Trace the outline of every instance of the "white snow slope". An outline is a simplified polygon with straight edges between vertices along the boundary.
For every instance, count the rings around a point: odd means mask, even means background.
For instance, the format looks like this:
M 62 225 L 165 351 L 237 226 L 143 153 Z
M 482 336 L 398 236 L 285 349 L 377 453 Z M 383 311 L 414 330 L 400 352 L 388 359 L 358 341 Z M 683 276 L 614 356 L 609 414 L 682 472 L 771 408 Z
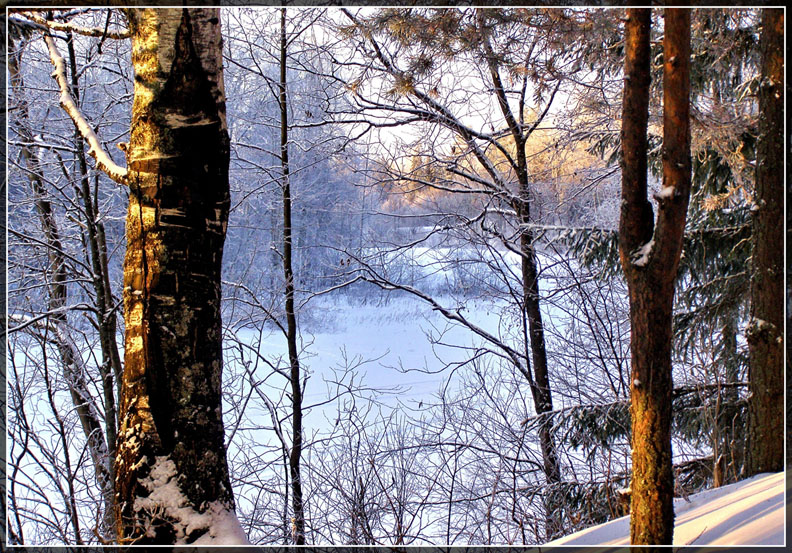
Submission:
M 677 498 L 674 504 L 676 519 L 673 544 L 677 546 L 690 545 L 784 545 L 784 492 L 785 480 L 784 473 L 759 474 L 752 478 L 716 489 L 711 489 L 689 496 L 688 500 Z M 546 546 L 567 545 L 629 545 L 629 515 L 549 542 Z

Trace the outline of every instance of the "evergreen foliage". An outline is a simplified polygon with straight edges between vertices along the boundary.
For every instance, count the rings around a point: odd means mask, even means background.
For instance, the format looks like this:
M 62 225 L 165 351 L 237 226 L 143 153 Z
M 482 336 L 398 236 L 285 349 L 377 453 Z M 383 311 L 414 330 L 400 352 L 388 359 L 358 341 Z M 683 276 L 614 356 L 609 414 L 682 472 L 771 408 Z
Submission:
M 522 424 L 528 431 L 541 424 L 550 425 L 555 439 L 565 449 L 582 452 L 586 463 L 592 467 L 601 466 L 609 457 L 629 450 L 630 430 L 629 400 L 623 399 L 604 403 L 577 405 L 526 419 Z M 732 436 L 740 436 L 747 420 L 747 400 L 736 392 L 746 387 L 746 383 L 718 384 L 678 387 L 673 391 L 672 422 L 673 439 L 680 447 L 683 443 L 699 451 L 711 451 L 709 440 L 715 424 L 721 428 L 733 428 Z M 629 470 L 608 471 L 606 479 L 568 479 L 553 486 L 551 492 L 557 505 L 563 506 L 563 518 L 570 532 L 625 515 L 629 511 L 619 491 L 629 486 L 630 476 Z M 713 486 L 716 460 L 711 453 L 683 460 L 674 466 L 676 484 L 675 495 L 686 496 Z M 732 463 L 729 457 L 725 462 Z
M 690 363 L 700 352 L 702 340 L 713 335 L 722 338 L 714 341 L 710 364 L 707 369 L 715 383 L 733 387 L 747 374 L 747 356 L 738 335 L 744 330 L 749 302 L 753 170 L 756 159 L 756 98 L 759 56 L 756 14 L 750 10 L 694 10 L 692 42 L 692 90 L 694 129 L 692 148 L 692 189 L 679 271 L 674 314 L 675 351 L 680 363 Z M 686 395 L 675 402 L 674 431 L 689 440 L 702 434 L 730 436 L 725 445 L 738 452 L 744 448 L 745 401 L 737 388 L 731 387 L 726 400 L 722 395 L 698 397 Z M 601 278 L 612 278 L 620 273 L 617 231 L 604 229 L 570 229 L 561 233 L 561 240 L 584 266 L 596 268 Z M 618 161 L 619 138 L 617 133 L 603 132 L 592 139 L 588 148 L 611 165 Z M 662 138 L 649 132 L 649 170 L 657 178 L 661 169 Z M 662 54 L 653 51 L 653 81 L 658 82 Z M 676 374 L 677 385 L 687 381 L 687 376 Z M 709 421 L 714 415 L 719 430 L 714 430 Z

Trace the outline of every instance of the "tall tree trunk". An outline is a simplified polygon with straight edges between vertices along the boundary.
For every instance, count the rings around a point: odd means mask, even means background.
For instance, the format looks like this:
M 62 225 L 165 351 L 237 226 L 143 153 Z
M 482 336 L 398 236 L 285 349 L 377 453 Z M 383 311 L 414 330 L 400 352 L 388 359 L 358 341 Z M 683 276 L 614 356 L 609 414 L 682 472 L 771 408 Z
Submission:
M 285 309 L 287 324 L 287 342 L 289 358 L 292 407 L 292 441 L 289 459 L 289 466 L 292 491 L 292 507 L 293 513 L 292 526 L 293 542 L 298 545 L 305 545 L 305 523 L 300 468 L 302 445 L 302 399 L 301 376 L 297 344 L 297 326 L 294 308 L 294 276 L 292 264 L 292 211 L 289 172 L 288 141 L 287 63 L 286 9 L 282 7 L 280 27 L 280 74 L 279 91 L 280 123 L 280 142 L 282 173 L 283 227 L 283 252 Z
M 133 44 L 132 61 L 136 75 L 128 160 L 130 195 L 127 222 L 127 250 L 124 266 L 124 300 L 126 336 L 116 481 L 118 534 L 121 543 L 154 544 L 193 543 L 196 539 L 209 540 L 215 535 L 214 518 L 233 515 L 234 503 L 227 467 L 221 404 L 222 351 L 220 305 L 221 262 L 229 208 L 229 139 L 226 122 L 219 9 L 127 9 Z
M 540 416 L 553 411 L 553 407 L 543 323 L 540 304 L 538 264 L 534 241 L 534 234 L 531 228 L 531 194 L 526 147 L 529 137 L 536 128 L 543 115 L 527 128 L 517 121 L 522 121 L 524 105 L 520 103 L 516 117 L 509 103 L 501 77 L 499 65 L 489 42 L 484 40 L 483 46 L 487 59 L 490 76 L 497 101 L 515 144 L 516 173 L 519 186 L 519 199 L 514 205 L 520 227 L 520 242 L 523 315 L 527 327 L 525 363 L 533 369 L 527 371 L 531 378 L 529 383 L 536 413 Z M 545 504 L 545 535 L 548 541 L 560 534 L 562 527 L 558 497 L 561 472 L 549 419 L 544 419 L 539 427 L 539 438 L 546 481 Z M 477 17 L 483 33 L 486 27 L 483 10 L 478 10 Z M 546 110 L 551 105 L 554 93 L 547 102 Z
M 520 243 L 524 312 L 528 328 L 528 342 L 526 346 L 530 353 L 533 377 L 531 389 L 535 409 L 538 417 L 553 411 L 553 407 L 542 318 L 540 308 L 539 283 L 536 254 L 533 243 L 533 233 L 526 228 L 521 234 Z M 560 467 L 552 434 L 550 419 L 546 419 L 539 425 L 539 438 L 546 484 L 545 497 L 545 536 L 548 541 L 556 537 L 562 530 L 557 501 L 558 485 L 561 480 Z M 524 205 L 520 223 L 526 226 L 530 223 L 527 199 Z
M 672 380 L 671 361 L 673 296 L 690 193 L 689 68 L 690 46 L 690 12 L 684 9 L 665 9 L 664 64 L 664 135 L 663 186 L 656 198 L 659 210 L 656 226 L 647 194 L 647 129 L 650 74 L 650 30 L 651 12 L 647 9 L 629 9 L 627 18 L 625 40 L 626 58 L 622 134 L 622 203 L 619 235 L 620 257 L 628 285 L 630 301 L 632 375 L 631 390 L 632 444 L 631 521 L 631 543 L 638 545 L 672 544 L 674 527 L 672 454 L 670 437 Z
M 783 154 L 784 135 L 783 130 L 784 104 L 783 92 L 784 64 L 783 44 L 784 38 L 784 15 L 782 9 L 762 9 L 761 76 L 759 95 L 759 133 L 757 154 L 755 202 L 758 208 L 753 215 L 753 241 L 751 295 L 751 320 L 747 333 L 750 360 L 749 437 L 748 474 L 781 471 L 784 467 L 784 411 L 783 340 L 782 335 L 784 320 L 783 253 L 784 249 L 783 194 L 784 189 Z

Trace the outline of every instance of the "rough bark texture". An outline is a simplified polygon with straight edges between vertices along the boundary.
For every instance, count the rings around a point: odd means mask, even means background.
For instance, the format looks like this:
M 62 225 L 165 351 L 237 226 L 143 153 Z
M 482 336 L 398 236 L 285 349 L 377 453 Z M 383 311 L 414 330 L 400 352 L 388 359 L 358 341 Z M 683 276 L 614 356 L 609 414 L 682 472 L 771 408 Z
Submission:
M 787 421 L 792 420 L 792 401 L 787 401 L 792 394 L 790 390 L 792 386 L 792 278 L 788 277 L 792 274 L 792 256 L 786 255 L 786 262 L 786 345 L 786 361 L 785 365 L 787 393 L 786 409 Z M 789 102 L 792 97 L 792 79 L 787 79 L 785 105 L 786 129 L 792 129 L 792 109 L 789 109 Z M 786 209 L 786 234 L 787 244 L 792 244 L 792 209 Z M 792 465 L 792 433 L 786 432 L 786 467 Z M 786 186 L 786 206 L 792 205 L 792 179 L 787 179 Z M 789 133 L 785 137 L 785 149 L 788 156 L 787 160 L 792 160 L 792 140 Z M 787 161 L 787 174 L 789 166 L 789 161 Z
M 784 356 L 782 335 L 784 322 L 783 252 L 784 248 L 783 196 L 784 190 L 783 155 L 784 133 L 783 63 L 784 15 L 782 9 L 763 9 L 761 46 L 762 60 L 759 96 L 759 133 L 757 157 L 755 202 L 757 207 L 753 217 L 753 241 L 751 295 L 751 322 L 747 331 L 750 360 L 749 433 L 748 475 L 784 470 L 784 381 L 783 370 Z
M 130 194 L 127 222 L 127 252 L 124 265 L 124 303 L 126 327 L 125 367 L 120 405 L 121 420 L 116 477 L 118 535 L 122 543 L 151 544 L 191 543 L 208 531 L 204 524 L 187 526 L 174 511 L 156 504 L 156 489 L 176 483 L 185 509 L 203 514 L 214 502 L 232 510 L 233 502 L 225 453 L 221 406 L 221 369 L 220 270 L 229 206 L 229 140 L 225 117 L 219 13 L 218 9 L 129 9 L 127 13 L 132 34 L 135 83 L 131 133 L 128 155 Z M 151 472 L 154 466 L 176 468 L 169 479 Z
M 285 283 L 284 291 L 285 311 L 287 322 L 287 339 L 290 369 L 292 412 L 292 440 L 289 461 L 289 474 L 292 491 L 292 539 L 296 545 L 305 545 L 305 526 L 302 487 L 300 469 L 302 446 L 302 398 L 301 375 L 297 343 L 297 326 L 294 303 L 294 276 L 292 264 L 292 203 L 289 174 L 287 79 L 287 57 L 286 8 L 281 9 L 280 40 L 280 71 L 279 94 L 280 122 L 280 143 L 282 174 L 283 228 L 283 260 Z
M 633 472 L 631 486 L 631 543 L 638 545 L 671 545 L 673 537 L 673 475 L 670 433 L 672 379 L 671 366 L 672 314 L 675 279 L 679 262 L 690 189 L 689 74 L 690 40 L 690 10 L 670 9 L 665 10 L 664 66 L 664 125 L 663 192 L 656 198 L 659 210 L 656 225 L 647 196 L 646 155 L 646 139 L 650 74 L 650 10 L 630 8 L 626 25 L 626 53 L 624 99 L 622 130 L 622 201 L 620 227 L 620 257 L 628 285 L 630 300 L 632 377 L 631 388 L 632 452 Z

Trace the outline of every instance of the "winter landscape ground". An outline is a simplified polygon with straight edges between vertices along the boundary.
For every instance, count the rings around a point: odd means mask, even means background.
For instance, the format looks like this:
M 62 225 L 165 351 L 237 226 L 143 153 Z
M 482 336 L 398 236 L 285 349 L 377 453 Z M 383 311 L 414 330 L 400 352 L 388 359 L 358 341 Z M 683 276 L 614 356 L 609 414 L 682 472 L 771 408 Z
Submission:
M 752 478 L 719 488 L 704 491 L 685 498 L 677 498 L 674 503 L 676 519 L 674 537 L 674 546 L 719 546 L 742 545 L 785 546 L 785 493 L 786 481 L 784 473 L 759 474 Z M 546 546 L 629 545 L 629 517 L 623 517 L 604 524 L 592 527 L 550 542 Z
M 417 413 L 426 405 L 435 401 L 440 391 L 455 384 L 442 369 L 465 359 L 467 351 L 450 345 L 431 344 L 431 337 L 443 336 L 443 343 L 475 348 L 481 342 L 460 326 L 447 324 L 438 313 L 414 298 L 399 297 L 386 302 L 373 300 L 365 305 L 341 296 L 335 299 L 321 298 L 311 307 L 315 324 L 304 336 L 306 365 L 312 376 L 305 396 L 309 404 L 320 403 L 328 396 L 327 382 L 333 380 L 337 368 L 355 357 L 366 361 L 360 368 L 362 380 L 381 389 L 379 399 L 385 405 Z M 761 474 L 720 488 L 706 490 L 674 501 L 676 520 L 674 546 L 729 545 L 756 545 L 779 546 L 785 544 L 785 473 Z M 629 545 L 629 515 L 547 542 L 545 546 Z M 490 302 L 471 303 L 468 311 L 470 319 L 486 330 L 498 333 L 498 305 Z M 312 430 L 328 430 L 335 416 L 331 406 L 320 406 L 306 415 L 306 425 Z M 275 357 L 286 355 L 286 344 L 282 335 L 274 333 L 260 343 L 261 351 Z M 429 279 L 440 285 L 436 276 Z

